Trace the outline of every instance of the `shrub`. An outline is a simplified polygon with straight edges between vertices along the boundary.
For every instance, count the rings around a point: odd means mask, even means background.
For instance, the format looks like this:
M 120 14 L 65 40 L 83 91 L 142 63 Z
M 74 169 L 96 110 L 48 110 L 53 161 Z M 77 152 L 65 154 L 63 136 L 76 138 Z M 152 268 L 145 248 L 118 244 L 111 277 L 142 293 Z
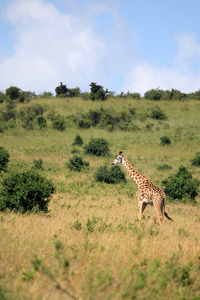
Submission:
M 55 88 L 56 96 L 57 97 L 63 97 L 61 96 L 67 97 L 68 89 L 65 84 L 64 86 L 61 81 L 60 83 L 60 86 L 59 86 Z
M 151 111 L 149 117 L 150 115 L 150 118 L 158 120 L 166 120 L 167 118 L 167 116 L 165 114 L 158 105 L 156 106 L 151 108 Z
M 2 171 L 6 172 L 7 170 L 7 165 L 9 161 L 10 156 L 8 152 L 4 147 L 0 147 L 0 172 Z
M 163 95 L 163 91 L 158 89 L 153 89 L 148 91 L 144 94 L 144 96 L 147 100 L 148 99 L 156 101 L 161 100 L 161 99 Z
M 6 97 L 4 93 L 0 91 L 0 103 L 3 103 L 5 101 Z
M 164 165 L 159 165 L 157 166 L 157 170 L 164 171 L 164 170 L 168 170 L 172 169 L 172 166 L 171 166 L 167 164 L 162 164 Z
M 169 196 L 171 200 L 173 200 L 177 199 L 183 201 L 183 202 L 188 200 L 194 202 L 195 202 L 195 198 L 198 194 L 197 190 L 200 183 L 197 179 L 193 179 L 191 173 L 187 171 L 186 167 L 181 166 L 176 174 L 172 175 L 171 175 L 166 179 L 162 181 L 164 188 L 165 193 Z
M 165 146 L 166 145 L 170 145 L 171 143 L 171 142 L 170 138 L 166 136 L 162 136 L 160 139 L 160 145 Z
M 76 137 L 72 145 L 75 146 L 75 145 L 82 146 L 83 145 L 83 141 L 82 137 L 78 134 L 76 134 Z
M 77 124 L 78 128 L 83 129 L 87 129 L 91 127 L 91 124 L 88 120 L 84 119 L 79 119 L 77 122 Z
M 35 169 L 41 169 L 42 171 L 43 167 L 43 161 L 40 157 L 39 159 L 35 159 L 33 162 L 33 165 Z
M 91 154 L 97 156 L 105 156 L 110 154 L 109 144 L 105 139 L 101 138 L 96 138 L 98 139 L 92 138 L 88 144 L 84 146 L 85 152 L 85 153 L 90 155 Z
M 64 131 L 66 127 L 66 125 L 64 117 L 60 115 L 59 115 L 53 120 L 52 124 L 53 128 L 60 131 Z
M 191 159 L 191 164 L 195 166 L 200 166 L 200 152 L 196 152 L 194 157 L 195 158 Z
M 40 116 L 38 116 L 37 119 L 37 124 L 38 124 L 40 129 L 42 129 L 46 127 L 47 126 L 47 122 L 45 118 L 46 117 Z
M 107 98 L 107 94 L 109 94 L 108 90 L 106 88 L 106 92 L 101 85 L 97 85 L 97 83 L 91 82 L 90 86 L 91 90 L 90 95 L 90 99 L 94 101 L 95 100 L 106 100 Z
M 72 171 L 75 171 L 80 172 L 84 169 L 87 169 L 89 166 L 89 162 L 85 161 L 84 162 L 81 156 L 74 155 L 73 157 L 69 159 L 69 163 L 67 163 L 67 167 Z
M 16 109 L 16 104 L 11 100 L 8 98 L 6 101 L 6 106 L 5 110 L 1 112 L 1 114 L 0 119 L 5 122 L 6 122 L 12 119 L 15 120 L 16 118 L 16 112 L 15 107 Z
M 6 89 L 6 96 L 9 96 L 11 100 L 13 100 L 19 98 L 21 90 L 17 87 L 13 86 L 9 87 L 11 88 Z
M 28 171 L 20 172 L 16 171 L 5 175 L 2 182 L 2 186 L 0 192 L 0 210 L 4 210 L 8 209 L 15 212 L 19 212 L 23 213 L 28 212 L 36 212 L 41 211 L 48 212 L 48 205 L 50 201 L 51 196 L 55 191 L 54 185 L 51 181 L 40 175 L 33 169 Z
M 123 171 L 121 170 L 120 166 L 116 165 L 108 169 L 108 167 L 107 166 L 103 166 L 99 167 L 97 171 L 94 175 L 95 181 L 100 182 L 104 182 L 109 184 L 113 184 L 121 182 L 126 182 L 125 175 Z

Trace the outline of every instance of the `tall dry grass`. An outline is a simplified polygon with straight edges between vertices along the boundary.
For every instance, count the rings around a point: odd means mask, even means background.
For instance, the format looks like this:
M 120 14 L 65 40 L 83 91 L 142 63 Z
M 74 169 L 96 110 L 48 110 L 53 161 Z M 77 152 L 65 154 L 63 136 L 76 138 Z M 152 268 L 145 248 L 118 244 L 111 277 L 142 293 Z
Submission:
M 28 131 L 17 128 L 2 134 L 0 144 L 10 152 L 10 169 L 21 170 L 31 168 L 34 159 L 42 158 L 44 170 L 40 172 L 55 180 L 57 191 L 50 203 L 48 214 L 15 214 L 11 212 L 0 212 L 0 275 L 3 294 L 11 298 L 30 299 L 155 299 L 198 299 L 199 295 L 200 245 L 199 235 L 200 229 L 199 197 L 197 206 L 167 203 L 166 211 L 176 221 L 172 223 L 165 218 L 160 228 L 154 207 L 147 207 L 140 227 L 137 220 L 138 207 L 135 195 L 136 187 L 127 174 L 127 184 L 108 185 L 94 182 L 93 174 L 99 166 L 110 163 L 115 155 L 121 150 L 137 170 L 151 179 L 156 185 L 161 186 L 161 181 L 172 173 L 176 172 L 181 164 L 191 171 L 194 177 L 200 179 L 200 169 L 191 166 L 190 160 L 198 150 L 200 145 L 199 132 L 199 119 L 200 103 L 196 101 L 170 103 L 165 101 L 158 104 L 168 114 L 168 120 L 163 122 L 153 121 L 155 127 L 150 131 L 145 130 L 145 122 L 137 121 L 142 130 L 134 132 L 123 132 L 118 130 L 111 132 L 94 128 L 87 130 L 79 130 L 73 127 L 61 132 L 50 129 L 42 131 Z M 76 133 L 80 134 L 86 144 L 93 137 L 102 137 L 109 140 L 112 157 L 96 158 L 84 155 L 82 147 L 77 147 L 81 154 L 90 164 L 89 171 L 78 173 L 68 171 L 66 163 L 72 155 L 72 146 Z M 81 99 L 42 99 L 34 101 L 55 109 L 58 113 L 69 114 L 102 106 L 113 107 L 119 110 L 130 103 L 141 112 L 156 105 L 150 101 L 139 101 L 127 99 L 110 99 L 104 103 L 85 101 Z M 169 135 L 173 146 L 163 147 L 159 145 L 159 138 L 164 135 Z M 168 170 L 158 171 L 157 166 L 166 163 L 173 168 Z M 11 290 L 11 294 L 3 290 Z

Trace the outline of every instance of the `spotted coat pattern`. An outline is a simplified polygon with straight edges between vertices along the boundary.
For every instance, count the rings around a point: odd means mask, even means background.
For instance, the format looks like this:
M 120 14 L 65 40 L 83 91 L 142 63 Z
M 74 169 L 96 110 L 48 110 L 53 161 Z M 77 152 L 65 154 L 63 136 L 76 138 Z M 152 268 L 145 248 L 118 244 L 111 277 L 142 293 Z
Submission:
M 113 165 L 116 164 L 122 163 L 130 176 L 137 185 L 138 186 L 138 190 L 136 194 L 138 201 L 139 210 L 138 217 L 140 223 L 141 221 L 142 215 L 147 205 L 152 205 L 155 207 L 159 221 L 160 225 L 162 223 L 163 219 L 163 209 L 164 211 L 164 215 L 171 221 L 173 221 L 168 215 L 165 211 L 166 196 L 163 190 L 155 186 L 147 177 L 140 174 L 130 163 L 122 154 L 122 152 L 119 152 L 119 155 L 117 155 L 111 164 Z

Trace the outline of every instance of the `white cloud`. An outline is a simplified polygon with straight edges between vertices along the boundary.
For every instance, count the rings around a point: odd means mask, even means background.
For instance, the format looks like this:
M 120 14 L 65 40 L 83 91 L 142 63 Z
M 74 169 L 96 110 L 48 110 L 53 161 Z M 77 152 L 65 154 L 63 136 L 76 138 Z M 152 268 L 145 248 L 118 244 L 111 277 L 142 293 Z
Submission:
M 12 2 L 8 8 L 7 17 L 15 30 L 16 41 L 15 42 L 15 52 L 13 56 L 9 57 L 2 62 L 0 66 L 0 76 L 1 84 L 6 88 L 12 85 L 16 85 L 25 90 L 30 89 L 39 92 L 46 90 L 54 90 L 56 85 L 61 81 L 70 84 L 80 84 L 84 82 L 94 75 L 95 70 L 94 66 L 98 65 L 102 58 L 104 51 L 104 45 L 101 40 L 96 38 L 95 33 L 91 27 L 90 27 L 77 17 L 66 14 L 60 14 L 53 5 L 41 0 L 20 0 Z
M 135 65 L 132 65 L 131 71 L 126 78 L 126 82 L 123 87 L 124 91 L 132 91 L 139 92 L 143 95 L 146 91 L 160 87 L 160 89 L 167 90 L 171 90 L 172 88 L 180 90 L 182 92 L 188 93 L 196 91 L 200 88 L 200 71 L 197 67 L 195 71 L 192 65 L 200 61 L 200 44 L 197 43 L 194 35 L 188 34 L 183 34 L 181 35 L 176 35 L 175 40 L 177 43 L 177 53 L 174 59 L 174 63 L 173 67 L 169 68 L 165 66 L 161 65 L 157 65 L 142 61 Z
M 118 0 L 87 0 L 81 5 L 79 1 L 62 0 L 67 6 L 66 11 L 59 11 L 56 6 L 46 0 L 10 0 L 7 9 L 6 19 L 13 27 L 15 39 L 13 54 L 7 57 L 1 48 L 0 53 L 4 53 L 0 61 L 0 75 L 1 89 L 5 89 L 14 84 L 24 90 L 30 90 L 39 93 L 43 91 L 49 91 L 54 92 L 56 87 L 61 81 L 69 87 L 79 86 L 82 91 L 89 90 L 89 84 L 94 81 L 115 92 L 128 91 L 144 93 L 148 90 L 154 88 L 168 89 L 175 88 L 185 92 L 191 92 L 200 89 L 200 46 L 193 35 L 189 34 L 176 35 L 177 51 L 172 68 L 162 65 L 156 65 L 142 59 L 142 55 L 138 51 L 137 43 L 138 39 L 136 32 L 125 20 L 121 14 Z

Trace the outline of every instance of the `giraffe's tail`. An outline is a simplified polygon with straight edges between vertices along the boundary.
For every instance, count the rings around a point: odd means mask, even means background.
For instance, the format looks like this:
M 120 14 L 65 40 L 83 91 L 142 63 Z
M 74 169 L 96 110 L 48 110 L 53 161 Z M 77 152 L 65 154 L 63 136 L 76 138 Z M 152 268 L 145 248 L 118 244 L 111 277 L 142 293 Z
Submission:
M 169 219 L 170 221 L 174 222 L 174 220 L 170 217 L 168 215 L 165 211 L 166 197 L 165 195 L 164 206 L 164 213 L 165 217 Z
M 165 211 L 164 213 L 165 217 L 169 219 L 170 221 L 174 222 L 174 220 L 170 217 L 168 215 Z

